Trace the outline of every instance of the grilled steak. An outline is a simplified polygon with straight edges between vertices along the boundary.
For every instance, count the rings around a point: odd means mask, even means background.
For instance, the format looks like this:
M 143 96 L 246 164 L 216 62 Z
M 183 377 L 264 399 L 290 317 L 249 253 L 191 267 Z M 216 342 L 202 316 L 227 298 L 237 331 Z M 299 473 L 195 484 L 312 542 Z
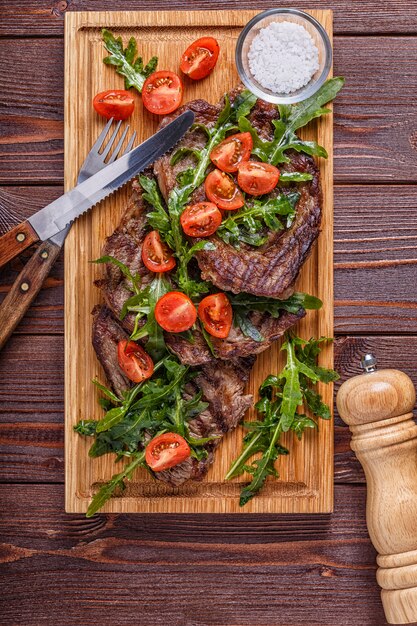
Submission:
M 210 239 L 215 245 L 215 250 L 200 250 L 196 255 L 203 279 L 211 282 L 222 290 L 237 293 L 245 292 L 260 296 L 267 296 L 279 299 L 284 299 L 290 296 L 293 291 L 295 281 L 303 264 L 308 256 L 312 245 L 319 235 L 321 215 L 321 192 L 318 169 L 311 157 L 290 150 L 287 154 L 291 162 L 280 166 L 281 171 L 294 171 L 312 173 L 313 179 L 309 182 L 297 184 L 295 188 L 302 194 L 297 205 L 296 217 L 289 228 L 280 232 L 270 233 L 265 244 L 257 249 L 244 243 L 239 251 L 214 235 Z M 172 167 L 169 153 L 154 163 L 154 171 L 165 199 L 175 185 L 177 173 L 193 165 L 193 156 L 188 156 Z M 259 99 L 248 118 L 264 139 L 271 140 L 273 135 L 272 121 L 278 117 L 277 108 Z M 187 109 L 193 110 L 196 117 L 196 123 L 202 123 L 208 126 L 214 125 L 223 105 L 214 106 L 202 100 L 196 100 L 182 107 L 173 114 L 163 119 L 161 126 L 165 125 L 177 115 Z M 188 132 L 180 142 L 179 147 L 201 148 L 205 142 L 204 132 Z M 206 199 L 203 184 L 193 194 L 191 201 L 196 202 Z M 278 187 L 272 192 L 273 196 L 285 190 Z M 229 94 L 232 101 L 240 88 Z
M 213 452 L 224 434 L 236 427 L 245 412 L 252 405 L 252 396 L 242 394 L 256 357 L 250 357 L 220 362 L 214 359 L 202 366 L 192 383 L 187 383 L 186 392 L 189 397 L 202 390 L 202 399 L 210 405 L 200 414 L 189 422 L 190 434 L 196 438 L 217 437 L 206 445 L 208 457 L 200 461 L 190 458 L 169 470 L 154 474 L 157 478 L 174 486 L 179 485 L 191 478 L 198 479 L 203 477 L 213 460 Z M 108 307 L 96 307 L 94 313 L 93 336 L 93 345 L 99 360 L 102 365 L 110 384 L 116 393 L 120 394 L 131 386 L 131 382 L 124 376 L 119 367 L 117 357 L 117 342 L 128 337 L 125 331 L 113 318 Z
M 110 311 L 107 307 L 103 307 L 97 306 L 93 311 L 94 319 L 92 333 L 92 341 L 94 349 L 110 384 L 119 397 L 123 391 L 128 389 L 131 385 L 129 380 L 120 369 L 117 358 L 117 350 L 118 342 L 122 340 L 127 340 L 129 337 L 122 327 L 113 318 Z
M 141 246 L 146 233 L 146 213 L 151 209 L 143 199 L 140 185 L 135 180 L 132 190 L 132 197 L 120 224 L 111 236 L 107 239 L 103 249 L 103 256 L 112 256 L 123 262 L 133 273 L 140 273 L 142 280 L 142 285 L 146 286 L 153 277 L 143 264 L 141 257 Z M 231 359 L 259 353 L 266 349 L 287 330 L 306 314 L 302 307 L 296 315 L 283 311 L 279 318 L 275 319 L 267 313 L 263 314 L 255 312 L 251 313 L 251 321 L 265 340 L 258 342 L 244 336 L 239 329 L 233 327 L 227 339 L 212 338 L 216 356 L 221 359 Z M 117 266 L 107 263 L 105 278 L 95 282 L 102 289 L 107 307 L 111 310 L 115 318 L 119 319 L 123 305 L 131 293 L 126 278 Z M 166 342 L 183 363 L 194 365 L 210 362 L 213 358 L 207 344 L 198 330 L 193 331 L 194 344 L 175 334 L 165 333 Z M 131 334 L 134 326 L 134 314 L 128 314 L 120 324 Z
M 239 328 L 232 327 L 226 340 L 210 337 L 217 358 L 227 360 L 257 354 L 265 350 L 287 330 L 296 324 L 298 320 L 305 316 L 305 310 L 301 308 L 297 314 L 282 311 L 280 318 L 274 319 L 270 314 L 253 311 L 250 316 L 250 320 L 265 340 L 260 342 L 245 336 Z M 193 334 L 193 344 L 182 336 L 177 334 L 166 334 L 166 343 L 182 362 L 194 366 L 213 361 L 213 356 L 201 332 L 197 329 Z

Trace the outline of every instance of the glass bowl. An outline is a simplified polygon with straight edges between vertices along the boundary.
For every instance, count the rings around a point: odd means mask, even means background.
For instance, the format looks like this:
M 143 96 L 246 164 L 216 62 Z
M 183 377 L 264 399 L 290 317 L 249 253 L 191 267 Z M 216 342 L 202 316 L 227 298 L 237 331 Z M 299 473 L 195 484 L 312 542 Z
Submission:
M 326 80 L 332 64 L 332 48 L 328 35 L 320 23 L 310 15 L 300 10 L 290 9 L 271 9 L 260 13 L 250 20 L 241 32 L 237 42 L 235 55 L 237 70 L 242 81 L 248 89 L 258 97 L 266 101 L 276 104 L 288 104 L 302 101 L 314 94 Z M 272 92 L 260 85 L 251 73 L 249 68 L 248 53 L 253 40 L 262 28 L 267 27 L 271 22 L 293 22 L 304 27 L 311 36 L 318 50 L 319 56 L 319 68 L 305 86 L 288 94 Z

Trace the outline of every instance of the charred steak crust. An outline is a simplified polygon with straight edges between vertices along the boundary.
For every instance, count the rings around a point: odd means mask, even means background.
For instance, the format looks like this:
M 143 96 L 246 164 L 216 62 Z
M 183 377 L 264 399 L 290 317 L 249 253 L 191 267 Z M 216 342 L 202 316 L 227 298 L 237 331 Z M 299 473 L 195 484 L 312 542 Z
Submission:
M 261 353 L 293 326 L 305 315 L 305 310 L 301 308 L 296 314 L 283 311 L 279 318 L 275 319 L 270 315 L 257 312 L 251 313 L 251 321 L 265 340 L 258 342 L 244 335 L 239 328 L 232 328 L 227 339 L 223 340 L 212 337 L 211 341 L 217 358 L 227 360 Z M 201 332 L 197 330 L 193 332 L 194 343 L 190 343 L 182 336 L 174 334 L 167 334 L 165 338 L 170 350 L 175 353 L 182 362 L 194 366 L 212 362 L 214 358 Z
M 207 471 L 213 460 L 213 452 L 224 434 L 236 427 L 246 411 L 252 404 L 253 397 L 242 393 L 247 382 L 256 356 L 219 362 L 213 359 L 208 363 L 203 365 L 193 381 L 187 385 L 186 392 L 189 397 L 202 390 L 202 399 L 208 403 L 208 407 L 200 414 L 189 422 L 190 434 L 197 438 L 216 437 L 216 439 L 205 445 L 209 456 L 201 461 L 190 458 L 174 468 L 154 474 L 157 478 L 174 486 L 178 486 L 190 478 L 201 479 Z M 94 308 L 93 345 L 99 360 L 114 391 L 119 395 L 131 386 L 130 381 L 124 376 L 119 367 L 117 357 L 117 342 L 128 337 L 125 331 L 114 319 L 109 309 L 105 306 Z
M 117 350 L 118 342 L 130 338 L 124 330 L 113 318 L 110 310 L 105 306 L 96 306 L 93 311 L 94 320 L 92 331 L 92 343 L 98 359 L 104 370 L 107 378 L 118 397 L 132 385 L 129 380 L 123 373 L 118 365 L 117 354 Z
M 246 292 L 254 295 L 285 299 L 292 294 L 297 276 L 320 232 L 322 198 L 319 171 L 312 157 L 293 151 L 288 151 L 290 162 L 279 167 L 283 171 L 296 171 L 312 174 L 313 178 L 310 182 L 302 183 L 293 187 L 302 193 L 297 205 L 296 217 L 289 229 L 275 233 L 270 233 L 267 242 L 258 249 L 244 244 L 239 251 L 214 235 L 209 240 L 216 245 L 215 250 L 200 250 L 196 255 L 203 280 L 208 280 L 222 290 L 237 293 Z M 176 183 L 176 175 L 194 164 L 194 159 L 190 155 L 173 166 L 169 163 L 172 155 L 168 154 L 154 163 L 154 171 L 165 200 Z M 258 100 L 248 117 L 263 139 L 271 140 L 273 136 L 273 128 L 272 121 L 278 117 L 278 110 L 271 104 Z M 189 103 L 173 114 L 164 118 L 160 125 L 164 126 L 181 112 L 188 109 L 193 110 L 196 116 L 196 123 L 203 123 L 209 126 L 214 125 L 223 105 L 213 106 L 203 100 L 197 100 Z M 188 131 L 177 147 L 187 147 L 200 148 L 205 145 L 205 137 L 204 133 Z M 198 202 L 206 199 L 203 184 L 193 194 L 190 202 Z M 232 101 L 243 87 L 239 86 L 229 94 Z M 277 187 L 271 195 L 275 195 L 284 190 Z

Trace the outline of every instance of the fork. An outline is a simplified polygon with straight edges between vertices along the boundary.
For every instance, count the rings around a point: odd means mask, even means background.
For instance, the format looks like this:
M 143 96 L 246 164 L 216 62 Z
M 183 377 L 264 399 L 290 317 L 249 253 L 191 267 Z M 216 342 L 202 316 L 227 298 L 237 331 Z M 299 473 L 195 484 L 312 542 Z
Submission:
M 20 273 L 0 306 L 0 350 L 23 317 L 40 290 L 44 281 L 49 274 L 59 255 L 66 237 L 70 229 L 70 225 L 46 241 L 42 242 Z M 114 119 L 110 119 L 92 147 L 81 167 L 78 175 L 77 184 L 81 183 L 104 167 L 132 149 L 136 136 L 136 130 L 132 135 L 123 153 L 119 155 L 129 130 L 128 124 L 114 147 L 122 121 L 118 122 L 107 143 L 103 148 L 105 141 Z

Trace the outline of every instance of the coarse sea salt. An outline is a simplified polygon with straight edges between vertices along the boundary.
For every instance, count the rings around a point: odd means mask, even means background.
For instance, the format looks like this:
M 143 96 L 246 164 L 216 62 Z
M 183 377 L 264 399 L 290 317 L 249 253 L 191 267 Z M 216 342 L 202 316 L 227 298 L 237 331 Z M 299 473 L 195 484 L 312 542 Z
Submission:
M 311 36 L 303 26 L 289 21 L 271 22 L 267 27 L 261 29 L 251 44 L 248 55 L 249 69 L 256 81 L 264 88 L 274 93 L 289 94 L 307 85 L 314 74 L 319 68 L 319 55 L 318 50 Z

